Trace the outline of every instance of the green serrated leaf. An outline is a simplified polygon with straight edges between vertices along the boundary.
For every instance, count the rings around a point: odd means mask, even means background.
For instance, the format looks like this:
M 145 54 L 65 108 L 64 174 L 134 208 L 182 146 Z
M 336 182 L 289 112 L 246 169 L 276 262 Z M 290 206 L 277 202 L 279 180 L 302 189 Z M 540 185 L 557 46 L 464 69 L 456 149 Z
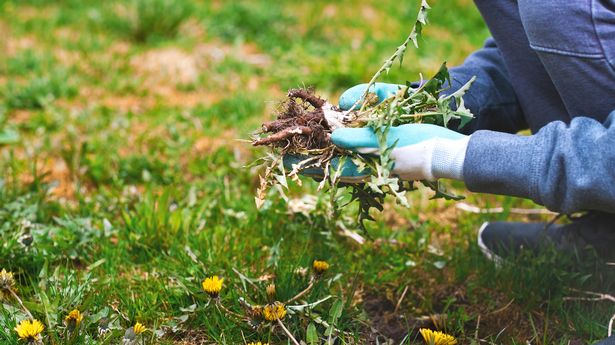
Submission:
M 319 341 L 319 338 L 316 327 L 314 323 L 310 323 L 307 328 L 306 333 L 306 342 L 310 345 L 317 345 Z
M 450 78 L 448 70 L 445 61 L 440 67 L 437 73 L 423 85 L 422 89 L 431 94 L 435 95 L 439 93 L 443 86 Z
M 336 323 L 339 317 L 341 317 L 343 309 L 344 304 L 342 300 L 336 300 L 333 304 L 329 312 L 329 323 L 332 324 Z
M 333 303 L 333 304 L 329 312 L 329 326 L 325 332 L 325 336 L 331 336 L 333 333 L 335 329 L 335 325 L 336 325 L 339 318 L 342 314 L 344 304 L 342 300 L 338 300 Z
M 435 192 L 435 194 L 431 199 L 443 198 L 447 200 L 454 200 L 456 201 L 461 200 L 466 198 L 463 196 L 459 196 L 455 194 L 448 192 L 444 186 L 438 181 L 421 181 L 423 184 L 431 189 Z

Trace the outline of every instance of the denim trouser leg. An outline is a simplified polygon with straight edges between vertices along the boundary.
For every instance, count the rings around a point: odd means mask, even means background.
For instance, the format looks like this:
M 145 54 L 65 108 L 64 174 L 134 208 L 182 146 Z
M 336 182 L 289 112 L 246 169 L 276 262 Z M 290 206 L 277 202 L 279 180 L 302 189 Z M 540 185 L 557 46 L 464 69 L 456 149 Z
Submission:
M 485 64 L 499 59 L 492 46 L 478 52 L 492 59 L 471 59 L 453 71 L 466 80 L 474 70 L 480 82 L 472 99 L 490 100 L 494 90 L 510 90 L 511 85 L 523 112 L 511 111 L 513 118 L 524 117 L 535 133 L 531 137 L 494 132 L 496 123 L 487 121 L 471 135 L 464 162 L 463 178 L 468 189 L 475 192 L 491 193 L 529 198 L 555 211 L 567 213 L 583 211 L 599 211 L 615 215 L 615 139 L 615 75 L 613 69 L 615 62 L 615 0 L 475 0 L 495 39 L 501 62 Z M 513 98 L 507 92 L 506 97 L 496 98 L 495 105 L 505 104 Z M 518 121 L 512 121 L 507 129 L 517 128 Z M 474 106 L 482 117 L 480 103 Z M 500 122 L 496 113 L 492 118 Z M 493 75 L 505 77 L 493 79 Z
M 605 120 L 611 110 L 615 109 L 615 27 L 615 0 L 519 0 L 518 5 L 521 20 L 526 31 L 530 46 L 538 55 L 561 97 L 568 113 L 571 117 L 582 116 L 592 117 L 601 122 Z
M 516 93 L 527 123 L 534 132 L 546 124 L 556 120 L 569 121 L 569 117 L 561 98 L 537 54 L 530 47 L 526 32 L 522 24 L 518 6 L 516 0 L 474 0 L 489 28 L 500 50 L 510 77 L 510 81 Z

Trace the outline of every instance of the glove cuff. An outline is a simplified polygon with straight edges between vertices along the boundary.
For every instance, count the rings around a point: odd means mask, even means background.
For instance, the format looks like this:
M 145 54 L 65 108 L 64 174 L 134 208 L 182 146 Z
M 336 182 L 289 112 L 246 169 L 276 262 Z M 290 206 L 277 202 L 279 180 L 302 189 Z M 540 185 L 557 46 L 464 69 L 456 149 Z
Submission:
M 466 136 L 458 140 L 442 139 L 438 139 L 434 146 L 432 157 L 431 166 L 432 175 L 436 178 L 446 178 L 459 180 L 463 180 L 463 166 L 467 148 L 471 136 Z

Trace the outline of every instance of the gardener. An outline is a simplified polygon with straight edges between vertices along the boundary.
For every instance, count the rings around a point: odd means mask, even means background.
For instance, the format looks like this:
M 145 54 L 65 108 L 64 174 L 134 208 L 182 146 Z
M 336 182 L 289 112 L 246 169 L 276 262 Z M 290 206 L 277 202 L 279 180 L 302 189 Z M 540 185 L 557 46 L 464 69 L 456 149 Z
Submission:
M 475 0 L 493 36 L 483 48 L 469 56 L 461 66 L 451 69 L 453 84 L 448 93 L 453 92 L 473 76 L 478 78 L 464 98 L 476 118 L 458 132 L 425 124 L 404 125 L 389 133 L 388 142 L 400 139 L 392 153 L 395 163 L 394 173 L 404 179 L 414 180 L 446 178 L 462 180 L 471 191 L 529 198 L 551 210 L 566 214 L 587 211 L 586 215 L 566 225 L 503 222 L 487 223 L 480 228 L 478 239 L 479 245 L 492 258 L 525 248 L 539 250 L 548 244 L 562 250 L 582 250 L 591 245 L 601 257 L 611 260 L 615 257 L 615 110 L 615 3 L 611 0 L 577 1 L 553 0 Z M 332 140 L 339 147 L 364 152 L 366 148 L 378 147 L 375 136 L 368 128 L 346 128 L 333 131 Z M 360 99 L 367 85 L 361 84 L 348 90 L 340 97 L 340 108 L 347 109 Z M 381 100 L 397 92 L 399 85 L 378 83 L 373 90 Z M 515 135 L 518 131 L 530 128 L 533 135 Z

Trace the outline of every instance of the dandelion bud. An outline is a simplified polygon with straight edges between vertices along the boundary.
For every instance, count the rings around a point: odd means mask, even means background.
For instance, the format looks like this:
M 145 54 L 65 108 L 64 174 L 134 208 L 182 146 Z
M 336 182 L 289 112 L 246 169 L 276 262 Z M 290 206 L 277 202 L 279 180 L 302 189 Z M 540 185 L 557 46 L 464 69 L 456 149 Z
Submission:
M 106 317 L 104 317 L 99 320 L 98 329 L 98 333 L 101 337 L 110 332 L 109 325 L 110 320 Z
M 253 305 L 249 310 L 249 314 L 252 318 L 259 319 L 263 317 L 263 307 L 259 305 Z
M 20 242 L 21 242 L 23 246 L 28 247 L 33 243 L 33 236 L 29 233 L 24 233 L 20 238 Z
M 313 264 L 313 268 L 317 276 L 322 274 L 329 269 L 329 265 L 326 261 L 314 260 Z
M 276 285 L 272 283 L 273 284 L 269 284 L 266 288 L 266 293 L 269 298 L 272 299 L 275 297 L 276 293 Z
M 3 269 L 0 272 L 0 300 L 7 299 L 11 296 L 11 291 L 15 292 L 15 287 L 16 283 L 15 282 L 13 273 Z
M 68 313 L 64 320 L 67 327 L 70 331 L 74 330 L 81 322 L 83 319 L 83 315 L 79 310 L 75 309 Z

